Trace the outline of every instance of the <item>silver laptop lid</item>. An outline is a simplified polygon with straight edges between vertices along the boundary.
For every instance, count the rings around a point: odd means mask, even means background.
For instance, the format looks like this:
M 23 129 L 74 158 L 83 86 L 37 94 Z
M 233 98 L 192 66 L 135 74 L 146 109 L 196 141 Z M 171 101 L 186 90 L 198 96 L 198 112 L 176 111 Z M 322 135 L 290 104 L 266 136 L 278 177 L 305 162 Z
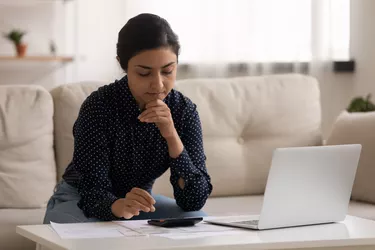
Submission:
M 352 145 L 321 146 L 311 147 L 279 148 L 274 151 L 271 168 L 269 174 L 261 213 L 258 228 L 262 229 L 314 224 L 340 221 L 344 219 L 346 215 L 361 151 L 361 145 L 356 144 Z

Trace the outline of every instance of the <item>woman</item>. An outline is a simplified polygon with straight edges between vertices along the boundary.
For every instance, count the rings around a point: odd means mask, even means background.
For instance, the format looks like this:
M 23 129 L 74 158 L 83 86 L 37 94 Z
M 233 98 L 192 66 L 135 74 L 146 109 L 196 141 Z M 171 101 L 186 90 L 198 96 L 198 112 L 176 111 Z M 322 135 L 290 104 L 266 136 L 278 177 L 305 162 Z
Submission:
M 166 20 L 151 14 L 141 14 L 129 20 L 119 33 L 117 48 L 117 59 L 127 76 L 122 79 L 100 88 L 89 96 L 83 103 L 73 129 L 75 141 L 73 158 L 63 175 L 63 179 L 56 187 L 53 195 L 48 203 L 44 223 L 66 223 L 128 219 L 171 218 L 193 216 L 205 216 L 201 210 L 212 190 L 212 186 L 205 165 L 205 156 L 203 148 L 200 119 L 195 105 L 185 96 L 173 89 L 176 78 L 177 65 L 180 46 L 178 39 Z M 169 168 L 171 173 L 170 181 L 173 187 L 175 200 L 158 195 L 153 196 L 151 192 L 154 181 Z

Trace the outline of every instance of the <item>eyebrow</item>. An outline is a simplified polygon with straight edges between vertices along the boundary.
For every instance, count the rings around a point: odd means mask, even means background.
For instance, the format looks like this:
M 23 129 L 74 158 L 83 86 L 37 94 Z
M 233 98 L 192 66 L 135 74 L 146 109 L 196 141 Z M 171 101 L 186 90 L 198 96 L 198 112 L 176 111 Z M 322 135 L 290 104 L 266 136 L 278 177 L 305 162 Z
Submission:
M 142 65 L 137 65 L 134 67 L 140 67 L 146 69 L 151 69 L 153 68 L 148 66 Z M 176 62 L 171 62 L 161 67 L 162 69 L 163 67 L 163 69 L 168 67 L 175 63 Z

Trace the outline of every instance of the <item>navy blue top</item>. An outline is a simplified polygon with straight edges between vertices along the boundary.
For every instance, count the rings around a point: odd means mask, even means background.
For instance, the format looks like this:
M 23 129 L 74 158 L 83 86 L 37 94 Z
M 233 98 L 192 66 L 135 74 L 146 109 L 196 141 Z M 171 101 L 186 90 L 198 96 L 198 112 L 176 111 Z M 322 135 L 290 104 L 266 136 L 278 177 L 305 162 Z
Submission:
M 87 217 L 95 217 L 105 221 L 118 219 L 111 213 L 111 206 L 117 199 L 122 198 L 134 187 L 142 188 L 150 192 L 155 180 L 170 168 L 171 175 L 170 180 L 174 191 L 174 195 L 177 205 L 186 211 L 192 211 L 201 210 L 212 190 L 210 179 L 205 164 L 206 159 L 203 147 L 201 125 L 196 106 L 192 101 L 176 90 L 172 90 L 164 100 L 170 110 L 177 131 L 185 148 L 179 157 L 170 158 L 166 141 L 161 135 L 155 124 L 151 123 L 142 123 L 136 118 L 142 113 L 128 87 L 127 76 L 119 80 L 100 88 L 92 93 L 83 103 L 73 128 L 74 142 L 74 151 L 73 158 L 62 177 L 67 183 L 77 187 L 81 198 L 78 204 Z M 184 179 L 185 185 L 184 189 L 179 188 L 178 181 L 180 177 Z

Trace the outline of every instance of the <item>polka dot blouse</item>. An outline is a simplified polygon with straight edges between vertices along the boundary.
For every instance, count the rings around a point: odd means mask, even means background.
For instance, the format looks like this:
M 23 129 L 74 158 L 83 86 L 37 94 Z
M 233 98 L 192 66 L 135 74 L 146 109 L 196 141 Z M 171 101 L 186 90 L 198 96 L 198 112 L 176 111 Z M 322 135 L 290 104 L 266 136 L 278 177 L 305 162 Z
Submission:
M 67 183 L 78 188 L 81 198 L 78 204 L 87 217 L 94 217 L 105 221 L 118 219 L 111 213 L 111 206 L 117 199 L 122 198 L 134 187 L 141 188 L 151 192 L 154 181 L 170 168 L 170 180 L 174 191 L 174 195 L 177 205 L 186 211 L 192 211 L 201 210 L 212 190 L 210 179 L 205 164 L 206 159 L 203 148 L 201 124 L 196 106 L 192 101 L 176 90 L 172 90 L 164 100 L 170 109 L 175 126 L 184 146 L 184 150 L 176 159 L 169 156 L 167 144 L 155 124 L 143 123 L 136 118 L 142 113 L 128 87 L 127 76 L 119 80 L 100 88 L 92 93 L 83 103 L 73 129 L 73 134 L 75 139 L 73 158 L 62 177 Z M 186 186 L 182 190 L 178 185 L 178 178 L 183 178 Z

